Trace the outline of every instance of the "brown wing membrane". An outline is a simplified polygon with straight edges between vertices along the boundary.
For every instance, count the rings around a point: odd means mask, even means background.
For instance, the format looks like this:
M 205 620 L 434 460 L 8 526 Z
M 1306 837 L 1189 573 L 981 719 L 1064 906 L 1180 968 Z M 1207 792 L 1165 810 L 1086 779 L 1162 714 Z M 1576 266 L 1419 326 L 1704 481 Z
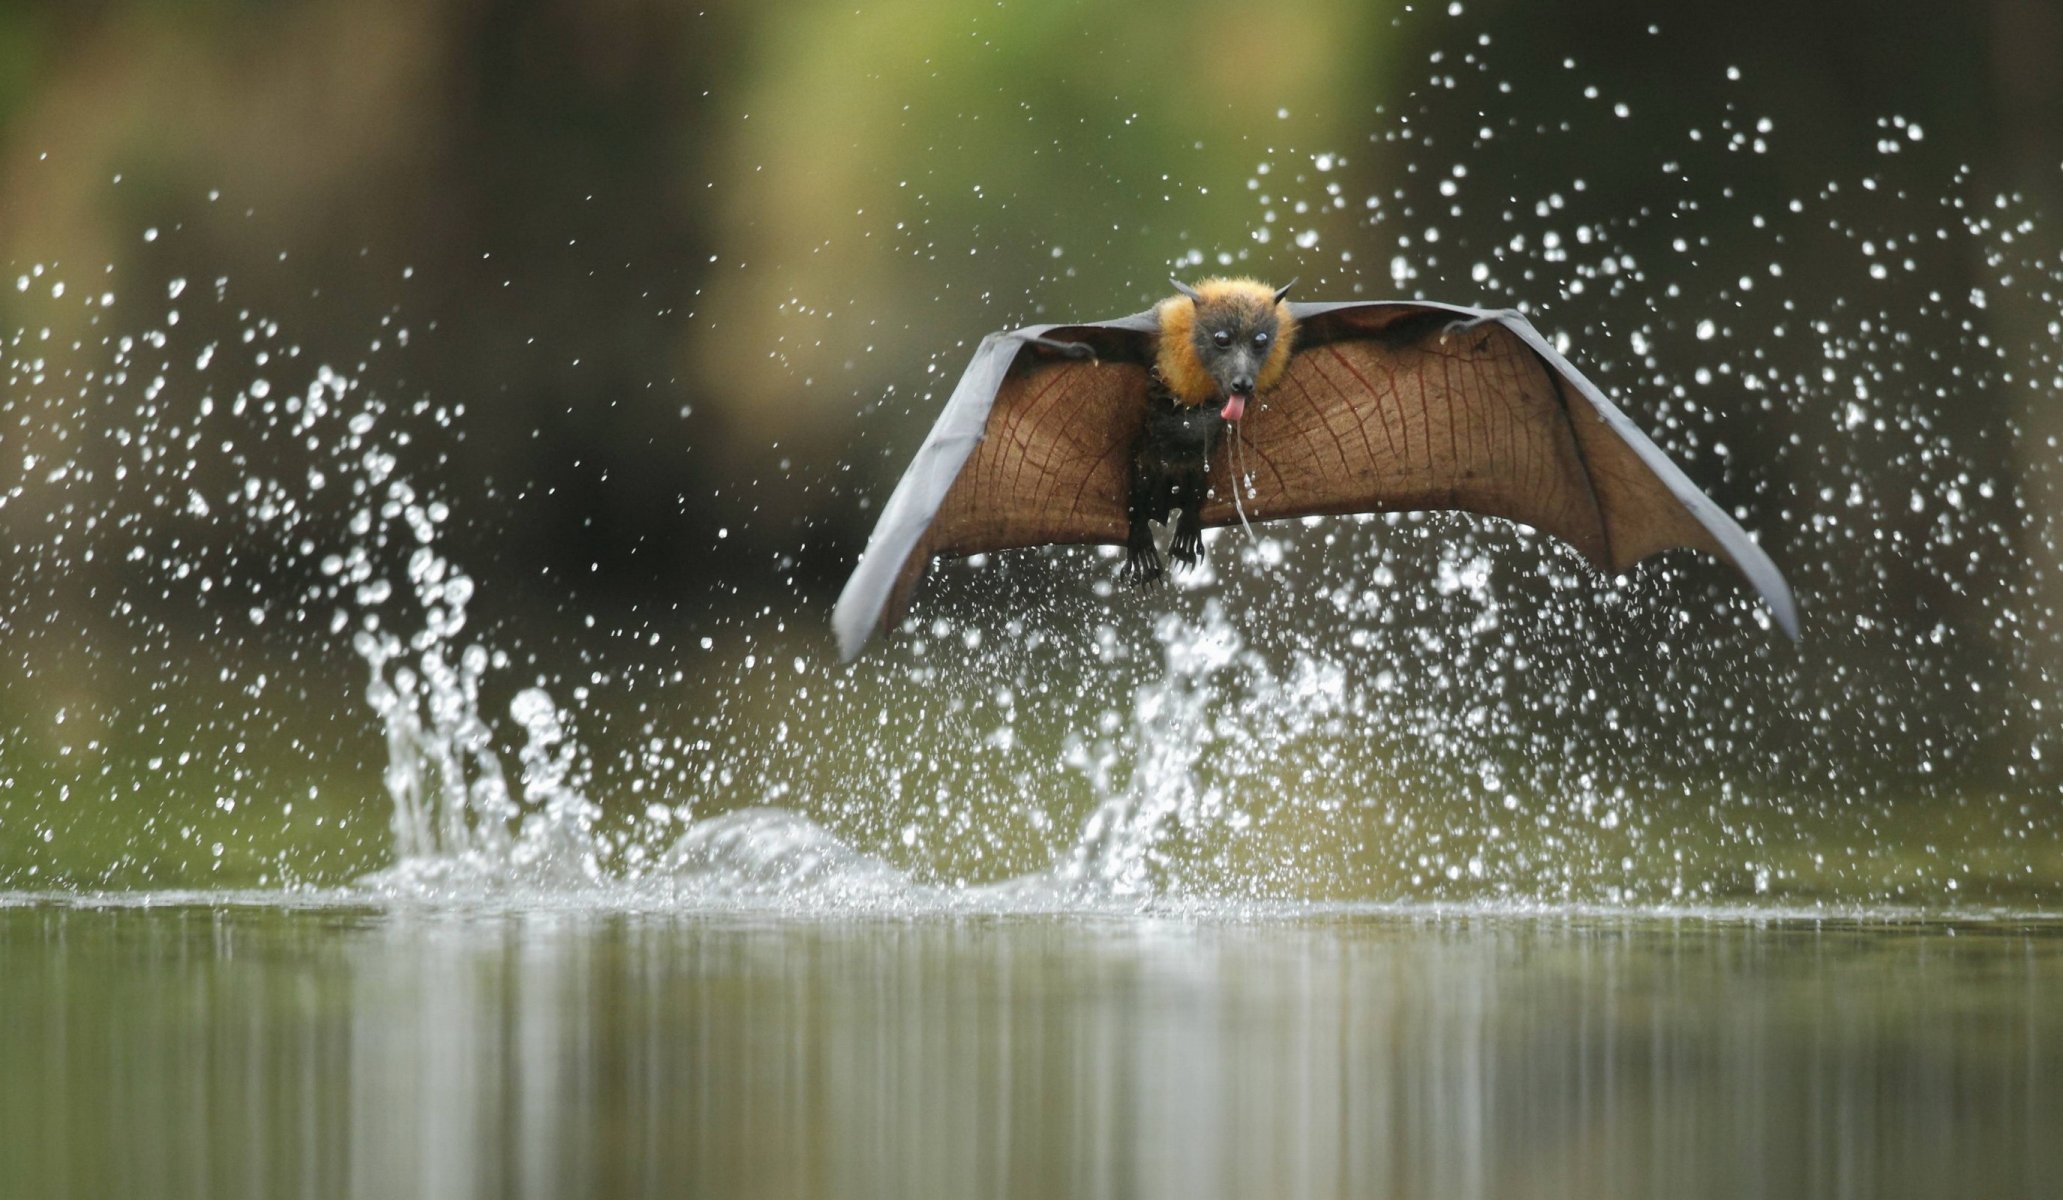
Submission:
M 1149 375 L 1137 364 L 1063 360 L 1035 362 L 1029 369 L 1012 370 L 997 393 L 985 433 L 946 494 L 931 525 L 903 565 L 883 618 L 891 627 L 908 607 L 910 594 L 936 556 L 960 556 L 1048 544 L 1123 543 L 1127 529 L 1126 501 L 1132 448 L 1143 424 Z
M 1039 362 L 1012 372 L 998 391 L 983 438 L 948 491 L 922 545 L 932 555 L 964 555 L 1045 544 L 1123 542 L 1127 529 L 1126 501 L 1131 454 L 1143 424 L 1149 379 L 1145 368 L 1135 364 L 1064 360 Z
M 984 338 L 937 421 L 885 505 L 869 544 L 834 608 L 833 623 L 844 658 L 851 659 L 877 629 L 898 621 L 935 554 L 966 554 L 1053 542 L 1123 541 L 1129 452 L 1143 422 L 1154 316 L 1148 312 L 1118 319 L 1063 327 L 1037 326 Z M 1091 348 L 1096 359 L 1064 358 L 1051 338 Z
M 1356 512 L 1459 509 L 1521 521 L 1567 540 L 1601 566 L 1610 566 L 1609 544 L 1579 441 L 1548 372 L 1537 357 L 1505 328 L 1490 323 L 1457 330 L 1450 317 L 1430 313 L 1431 319 L 1397 320 L 1353 338 L 1328 341 L 1299 351 L 1281 385 L 1259 400 L 1240 427 L 1241 453 L 1251 481 L 1242 501 L 1250 520 Z M 1204 505 L 1205 525 L 1226 525 L 1239 520 L 1227 494 Z M 1235 479 L 1229 438 L 1210 471 L 1214 481 Z
M 1248 482 L 1241 499 L 1249 520 L 1369 511 L 1457 509 L 1523 522 L 1570 542 L 1601 570 L 1619 571 L 1660 550 L 1683 547 L 1705 550 L 1736 566 L 1761 593 L 1784 632 L 1797 637 L 1796 608 L 1780 573 L 1753 541 L 1518 314 L 1390 301 L 1375 304 L 1299 306 L 1303 343 L 1281 385 L 1259 400 L 1239 429 Z M 1237 476 L 1231 438 L 1211 465 L 1214 495 L 1201 513 L 1206 526 L 1238 522 L 1229 489 Z

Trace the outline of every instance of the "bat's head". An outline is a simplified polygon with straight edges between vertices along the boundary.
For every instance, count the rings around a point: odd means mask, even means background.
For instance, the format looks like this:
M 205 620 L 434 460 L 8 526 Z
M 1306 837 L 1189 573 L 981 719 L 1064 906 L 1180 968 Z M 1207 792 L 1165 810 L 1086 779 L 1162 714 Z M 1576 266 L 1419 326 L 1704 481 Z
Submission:
M 1160 339 L 1157 362 L 1162 378 L 1178 400 L 1187 405 L 1217 405 L 1225 421 L 1239 422 L 1256 396 L 1274 386 L 1286 369 L 1296 325 L 1284 300 L 1291 284 L 1276 290 L 1251 279 L 1210 278 L 1192 286 L 1173 279 L 1178 294 L 1159 305 Z

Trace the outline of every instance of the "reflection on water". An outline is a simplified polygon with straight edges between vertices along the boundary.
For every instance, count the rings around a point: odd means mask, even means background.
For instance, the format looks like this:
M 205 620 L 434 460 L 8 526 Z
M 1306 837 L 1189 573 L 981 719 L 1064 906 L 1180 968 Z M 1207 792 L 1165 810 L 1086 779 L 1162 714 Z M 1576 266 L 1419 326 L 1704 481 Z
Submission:
M 674 915 L 0 907 L 0 1196 L 1206 1196 L 2053 1195 L 2063 1157 L 2063 928 L 2036 923 L 1907 927 L 1405 914 L 1236 922 L 999 916 L 815 921 Z

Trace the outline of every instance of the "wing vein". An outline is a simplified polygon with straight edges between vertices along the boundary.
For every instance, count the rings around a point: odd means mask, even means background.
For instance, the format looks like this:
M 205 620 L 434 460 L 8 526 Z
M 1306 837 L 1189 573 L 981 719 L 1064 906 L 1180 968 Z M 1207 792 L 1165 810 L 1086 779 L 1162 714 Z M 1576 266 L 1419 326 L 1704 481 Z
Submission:
M 1392 457 L 1401 460 L 1408 452 L 1408 422 L 1404 422 L 1404 448 L 1400 451 L 1397 436 L 1392 432 L 1383 400 L 1385 395 L 1372 385 L 1341 352 L 1336 344 L 1327 347 L 1331 358 L 1353 376 L 1374 404 L 1376 420 L 1382 426 Z M 1365 449 L 1372 460 L 1374 452 L 1364 420 L 1359 422 Z M 1393 377 L 1389 394 L 1393 396 L 1399 394 Z

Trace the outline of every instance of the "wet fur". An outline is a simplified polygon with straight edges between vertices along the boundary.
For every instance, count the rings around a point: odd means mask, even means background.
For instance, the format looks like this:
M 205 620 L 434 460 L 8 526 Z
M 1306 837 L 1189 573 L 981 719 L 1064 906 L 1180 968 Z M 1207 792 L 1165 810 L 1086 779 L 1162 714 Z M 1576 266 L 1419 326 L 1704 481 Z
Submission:
M 1200 510 L 1208 492 L 1207 466 L 1228 426 L 1221 414 L 1226 394 L 1208 359 L 1221 353 L 1210 340 L 1215 332 L 1226 329 L 1243 344 L 1257 332 L 1266 332 L 1272 340 L 1252 379 L 1257 400 L 1282 379 L 1291 356 L 1296 322 L 1274 288 L 1250 279 L 1208 279 L 1195 286 L 1196 299 L 1177 294 L 1158 305 L 1159 334 L 1155 363 L 1157 382 L 1150 397 L 1147 416 L 1133 454 L 1128 500 L 1129 525 L 1124 579 L 1138 585 L 1161 579 L 1165 570 L 1149 526 L 1181 511 L 1168 554 L 1176 566 L 1191 566 L 1201 559 L 1202 546 Z
M 1202 554 L 1200 510 L 1207 493 L 1206 467 L 1228 425 L 1213 407 L 1184 404 L 1162 389 L 1155 389 L 1142 433 L 1133 456 L 1128 503 L 1130 521 L 1123 578 L 1133 584 L 1148 584 L 1162 577 L 1165 571 L 1148 522 L 1165 522 L 1175 509 L 1181 512 L 1168 553 L 1177 566 L 1193 566 Z

